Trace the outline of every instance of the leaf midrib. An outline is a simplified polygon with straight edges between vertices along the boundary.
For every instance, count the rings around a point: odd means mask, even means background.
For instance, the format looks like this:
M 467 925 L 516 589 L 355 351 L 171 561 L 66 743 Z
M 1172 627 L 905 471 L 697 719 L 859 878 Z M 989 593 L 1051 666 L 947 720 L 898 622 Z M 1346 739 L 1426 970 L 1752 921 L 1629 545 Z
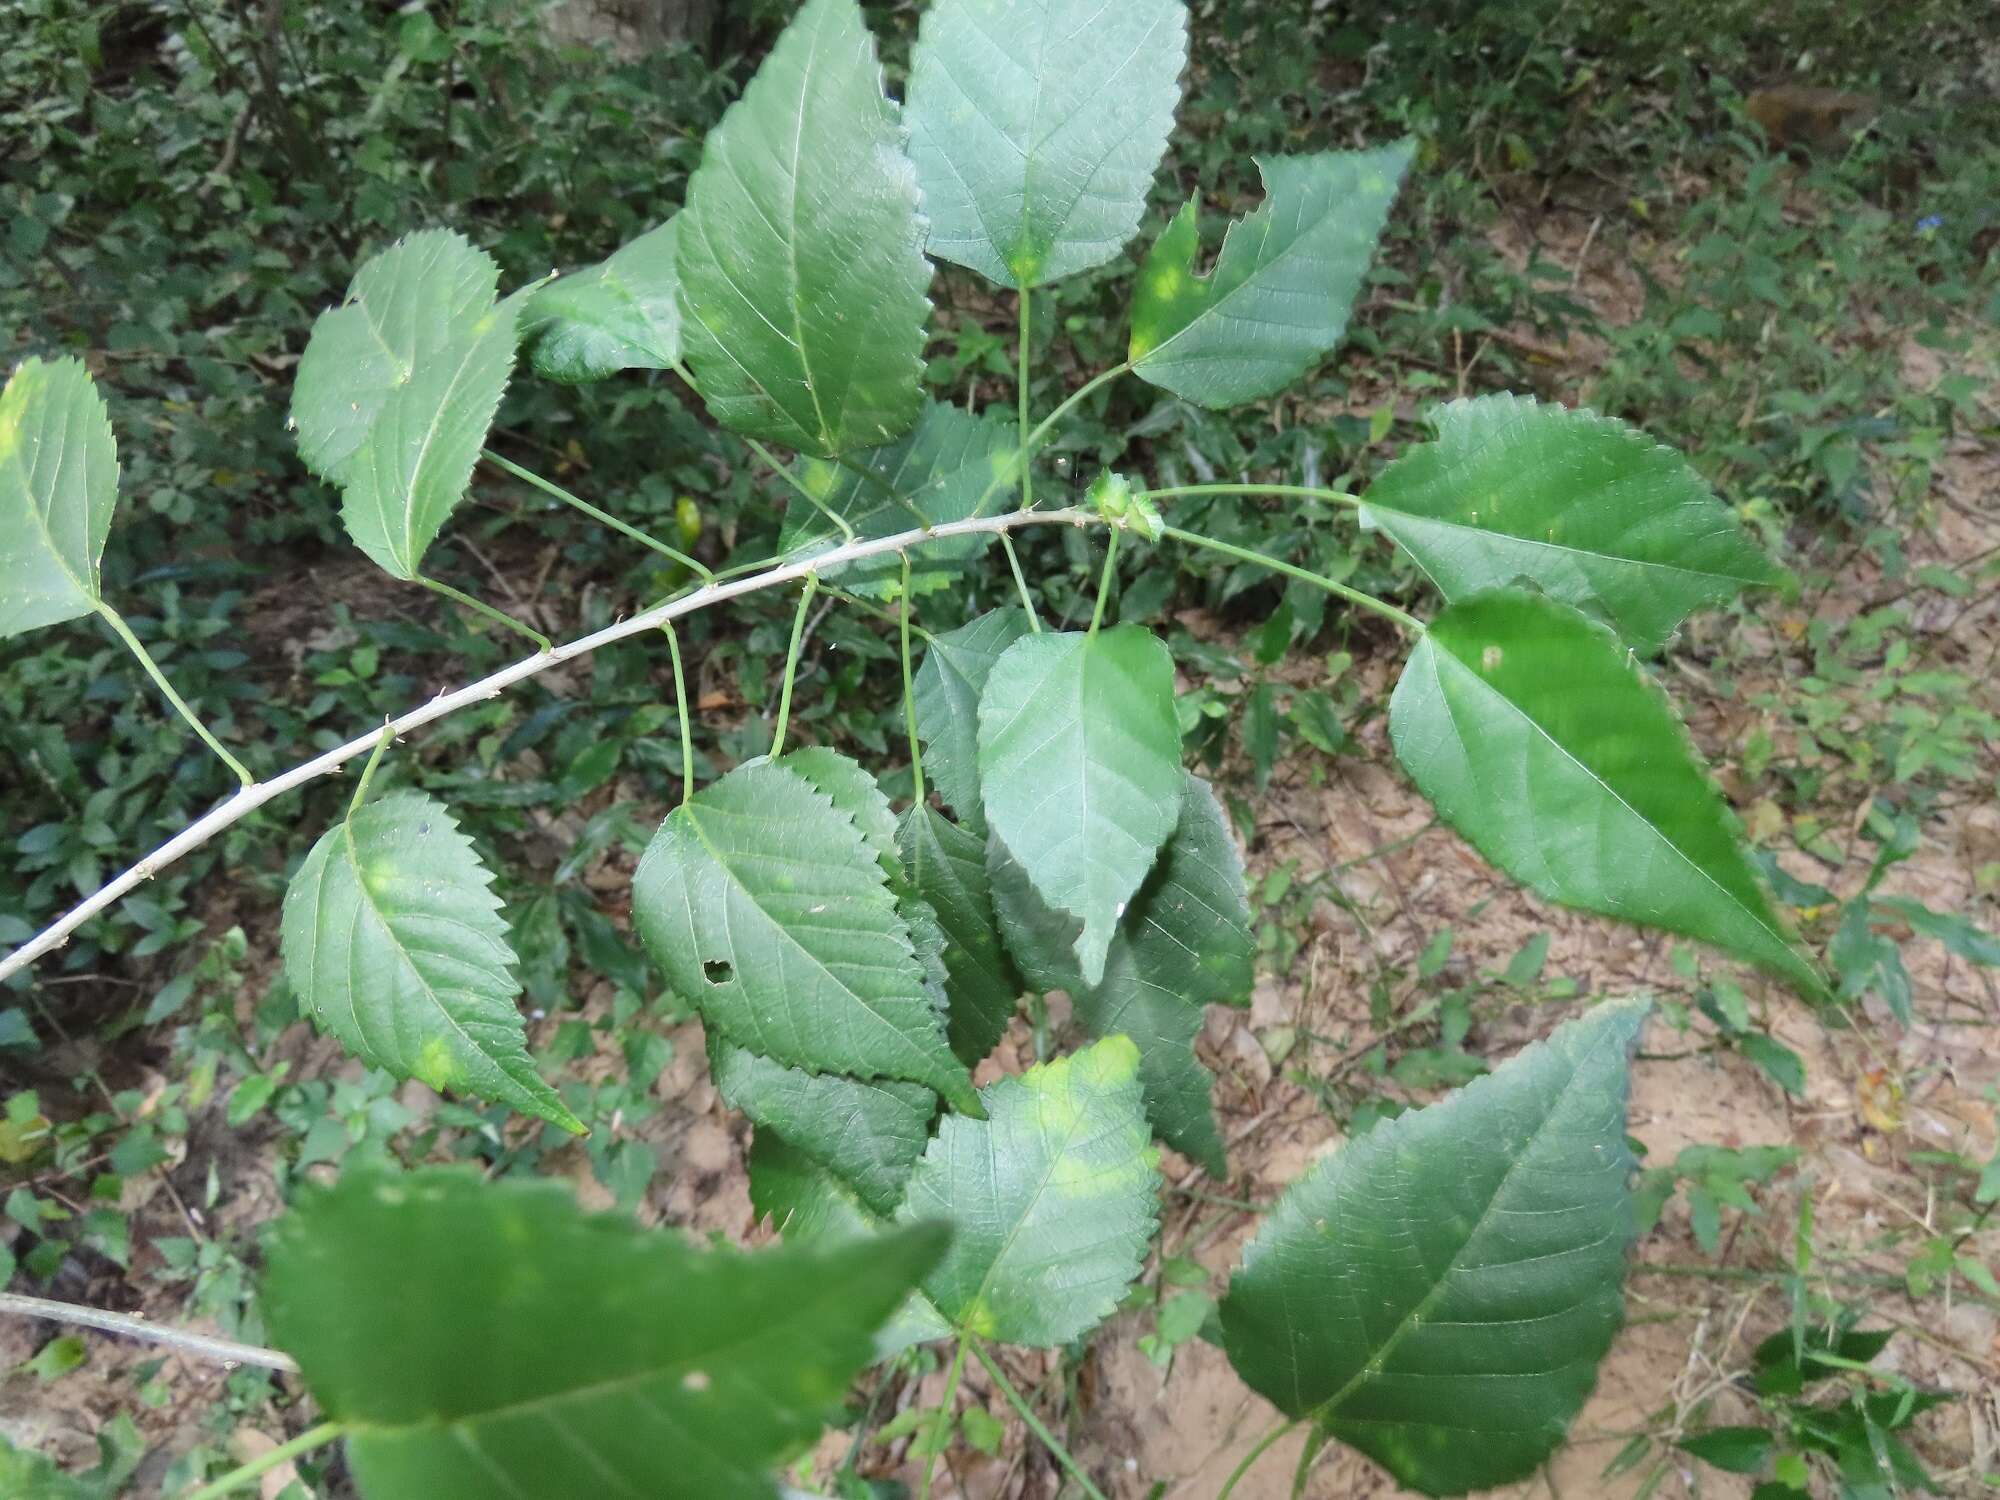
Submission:
M 1312 233 L 1320 229 L 1335 212 L 1330 196 L 1311 225 L 1298 229 L 1289 242 L 1269 259 L 1253 265 L 1235 285 L 1205 299 L 1179 328 L 1163 339 L 1136 362 L 1141 367 L 1153 362 L 1179 340 L 1188 335 L 1206 318 L 1216 313 L 1239 293 L 1247 289 L 1266 272 L 1284 263 L 1296 254 Z M 1267 243 L 1275 223 L 1275 201 L 1267 186 L 1264 202 L 1241 219 L 1232 222 L 1226 232 L 1215 270 L 1207 282 L 1196 281 L 1195 285 L 1212 289 L 1228 264 L 1232 240 L 1260 214 L 1265 214 L 1264 239 Z
M 498 325 L 479 331 L 475 322 L 475 329 L 465 345 L 465 352 L 446 384 L 442 396 L 434 405 L 408 471 L 410 476 L 403 506 L 404 549 L 408 559 L 405 566 L 414 574 L 429 543 L 420 549 L 416 545 L 414 531 L 415 515 L 419 502 L 418 485 L 425 463 L 437 440 L 447 412 L 475 359 L 498 330 Z M 454 498 L 436 524 L 439 530 L 456 502 Z M 372 426 L 363 446 L 372 446 L 377 431 Z M 489 317 L 500 309 L 497 303 L 480 316 Z
M 1632 804 L 1523 708 L 1464 664 L 1456 655 L 1438 646 L 1428 636 L 1419 645 L 1433 651 L 1432 672 L 1439 699 L 1462 746 L 1468 742 L 1444 691 L 1436 660 L 1444 657 L 1491 698 L 1502 704 L 1639 823 L 1682 862 L 1760 930 L 1777 942 L 1781 951 L 1790 956 L 1791 946 L 1786 938 L 1692 858 L 1659 825 Z
M 761 1341 L 778 1335 L 848 1290 L 845 1282 L 810 1300 L 787 1299 L 784 1314 L 775 1325 L 766 1325 L 663 1363 L 585 1384 L 455 1416 L 439 1416 L 406 1423 L 351 1421 L 348 1426 L 349 1435 L 364 1436 L 373 1433 L 395 1435 L 473 1425 L 533 1413 L 541 1408 L 615 1394 L 627 1388 L 686 1373 L 703 1364 L 724 1362 L 735 1353 L 753 1350 Z
M 358 893 L 359 905 L 371 914 L 404 966 L 421 987 L 426 998 L 449 1026 L 474 1053 L 506 1075 L 497 1058 L 470 1037 L 417 964 L 409 949 L 397 935 L 388 915 L 380 906 L 362 873 L 360 857 L 351 815 L 341 825 L 350 876 Z M 316 907 L 325 899 L 326 887 L 322 879 Z M 354 1011 L 355 1003 L 350 982 L 349 1008 Z M 356 1010 L 357 1036 L 359 1032 L 359 1018 Z M 315 920 L 315 948 L 318 925 Z
M 52 533 L 47 512 L 38 503 L 24 455 L 26 436 L 22 433 L 9 457 L 19 475 L 22 492 L 51 557 L 61 572 L 90 606 L 96 606 L 101 599 L 95 581 L 86 586 L 70 566 Z M 69 444 L 69 415 L 64 410 L 60 424 L 57 461 L 58 473 Z M 91 506 L 88 490 L 88 465 L 86 452 L 84 466 L 84 505 L 86 520 L 86 541 L 88 536 L 88 519 Z M 45 397 L 55 381 L 52 375 L 44 377 L 42 388 Z M 25 398 L 21 407 L 25 414 L 27 404 Z
M 1056 1170 L 1085 1121 L 1087 1110 L 1079 1109 L 1063 1135 L 1061 1148 L 1049 1152 L 1043 1176 L 1027 1199 L 1002 1243 L 996 1250 L 968 1306 L 990 1305 L 989 1294 L 1000 1267 L 1024 1231 L 1029 1215 L 1048 1190 Z M 997 1124 L 990 1118 L 983 1124 L 987 1134 L 989 1158 L 997 1168 L 999 1157 L 992 1150 L 991 1136 Z M 961 1317 L 952 1320 L 952 1326 L 962 1334 L 969 1332 Z M 1074 1069 L 1073 1062 L 1065 1076 L 1066 1092 L 1074 1086 L 1070 1079 Z M 1029 1084 L 1017 1081 L 1017 1086 L 1025 1093 L 1036 1093 Z
M 1616 552 L 1602 551 L 1522 535 L 1518 533 L 1387 504 L 1372 498 L 1364 498 L 1363 507 L 1391 516 L 1486 537 L 1496 537 L 1514 543 L 1622 565 L 1682 574 L 1690 578 L 1723 580 L 1748 586 L 1768 582 L 1768 575 L 1731 573 L 1694 568 L 1677 563 L 1647 559 Z
M 813 374 L 804 325 L 803 284 L 798 260 L 800 174 L 803 134 L 814 66 L 818 60 L 825 22 L 814 27 L 799 77 L 799 89 L 789 172 L 788 233 L 785 239 L 792 294 L 790 300 L 795 344 L 822 445 L 830 452 L 838 448 L 820 399 L 818 383 Z
M 1608 1039 L 1601 1037 L 1591 1049 L 1572 1063 L 1570 1075 L 1529 1138 L 1511 1160 L 1478 1219 L 1428 1293 L 1400 1321 L 1369 1360 L 1332 1395 L 1305 1414 L 1317 1425 L 1330 1418 L 1338 1419 L 1337 1407 L 1365 1382 L 1379 1374 L 1383 1365 L 1444 1293 L 1469 1248 L 1478 1239 L 1515 1176 L 1555 1120 L 1561 1106 L 1583 1075 L 1585 1068 Z
M 766 907 L 758 892 L 739 874 L 734 865 L 710 838 L 699 819 L 700 804 L 698 800 L 689 802 L 682 810 L 687 816 L 687 823 L 704 851 L 726 876 L 733 887 L 742 893 L 775 933 L 840 991 L 847 995 L 923 1061 L 923 1051 L 903 1027 L 879 1010 L 874 1003 L 837 974 L 815 953 L 798 940 L 780 918 Z M 890 904 L 888 937 L 896 938 L 902 920 Z M 865 849 L 867 866 L 879 872 L 881 867 L 872 850 Z M 900 1075 L 901 1080 L 931 1085 L 931 1079 Z M 902 935 L 904 949 L 911 949 L 906 931 Z M 879 888 L 887 895 L 886 880 L 882 880 Z M 914 998 L 922 1000 L 919 985 Z M 815 796 L 824 797 L 816 788 L 812 788 Z M 914 972 L 915 959 L 912 951 L 911 965 Z M 886 1073 L 880 1076 L 899 1077 Z

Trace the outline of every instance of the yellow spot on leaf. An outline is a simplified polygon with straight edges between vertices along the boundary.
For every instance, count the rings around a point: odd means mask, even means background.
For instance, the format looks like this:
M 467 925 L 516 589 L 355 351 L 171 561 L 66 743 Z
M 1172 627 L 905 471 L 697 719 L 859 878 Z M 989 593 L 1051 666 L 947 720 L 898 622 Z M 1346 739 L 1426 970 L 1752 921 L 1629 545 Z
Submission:
M 442 1090 L 453 1087 L 461 1078 L 461 1069 L 447 1042 L 440 1038 L 434 1037 L 426 1040 L 421 1046 L 412 1072 L 415 1077 L 434 1088 Z
M 960 1321 L 963 1328 L 981 1338 L 992 1338 L 998 1336 L 998 1325 L 995 1313 L 984 1297 L 977 1297 L 965 1307 Z

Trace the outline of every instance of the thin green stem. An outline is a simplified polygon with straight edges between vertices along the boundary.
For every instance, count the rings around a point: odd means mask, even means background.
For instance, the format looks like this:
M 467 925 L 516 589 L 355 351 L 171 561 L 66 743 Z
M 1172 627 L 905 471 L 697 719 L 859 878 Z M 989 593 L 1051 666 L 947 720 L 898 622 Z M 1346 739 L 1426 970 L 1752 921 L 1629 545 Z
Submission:
M 821 592 L 886 624 L 900 627 L 901 615 L 896 611 L 885 608 L 855 594 L 822 583 Z M 927 641 L 935 640 L 929 631 L 917 623 L 911 627 L 915 634 Z
M 328 1421 L 315 1426 L 291 1441 L 274 1448 L 207 1485 L 184 1496 L 182 1500 L 214 1500 L 242 1488 L 271 1470 L 303 1454 L 337 1440 L 346 1432 L 346 1425 L 338 1421 Z
M 1001 532 L 1001 540 L 1031 633 L 1039 634 L 1042 630 L 1038 613 L 1028 589 L 1020 559 L 1009 533 Z
M 801 480 L 790 468 L 779 460 L 760 441 L 744 435 L 742 440 L 774 473 L 835 524 L 846 542 L 857 540 L 857 534 L 845 518 L 835 512 Z M 672 367 L 676 374 L 692 389 L 697 389 L 693 377 L 682 362 L 676 362 Z
M 482 450 L 482 456 L 497 467 L 621 534 L 690 569 L 704 581 L 713 580 L 714 573 L 694 557 L 668 545 L 584 500 L 551 481 L 503 457 L 490 449 Z
M 364 803 L 378 765 L 386 751 L 395 738 L 392 725 L 386 721 L 380 735 L 366 762 L 351 799 L 348 815 L 351 819 Z
M 1060 403 L 1022 440 L 1016 463 L 1025 471 L 1053 428 L 1072 410 L 1098 388 L 1130 372 L 1133 365 L 1128 361 L 1099 373 Z M 986 502 L 1014 477 L 1003 472 L 994 476 L 970 511 L 971 515 L 983 515 Z
M 1031 394 L 1030 372 L 1031 358 L 1031 294 L 1028 286 L 1023 285 L 1018 294 L 1019 323 L 1018 375 L 1017 380 L 1018 428 L 1022 457 L 1020 468 L 1020 504 L 1022 509 L 1032 508 L 1032 464 L 1028 448 L 1030 428 Z
M 1204 548 L 1257 565 L 1313 585 L 1394 622 L 1414 634 L 1423 635 L 1425 628 L 1420 620 L 1395 606 L 1306 569 L 1273 557 L 1198 533 L 1171 526 L 1162 526 L 1162 533 L 1186 544 Z M 1144 492 L 1149 499 L 1155 492 Z
M 978 1340 L 970 1339 L 973 1352 L 997 1387 L 1013 1406 L 1038 1440 L 1048 1449 L 1065 1471 L 1079 1483 L 1089 1500 L 1107 1500 L 1104 1495 L 1064 1446 L 1045 1425 L 1024 1397 L 1011 1382 Z
M 1311 1471 L 1324 1449 L 1323 1445 L 1317 1445 L 1309 1439 L 1302 1447 L 1292 1481 L 1291 1500 L 1302 1500 Z
M 900 608 L 901 624 L 900 634 L 901 664 L 904 694 L 904 716 L 911 760 L 914 805 L 918 809 L 925 807 L 926 795 L 919 743 L 914 693 L 911 651 L 912 607 L 909 557 L 906 551 L 902 556 Z
M 451 586 L 429 576 L 418 574 L 415 581 L 441 595 L 475 611 L 533 642 L 542 653 L 547 654 L 553 651 L 553 644 L 547 637 L 502 611 Z
M 933 1427 L 919 1492 L 919 1500 L 929 1500 L 936 1463 L 946 1444 L 958 1389 L 962 1376 L 965 1357 L 971 1335 L 961 1332 L 950 1368 L 937 1419 Z
M 1288 496 L 1323 500 L 1357 509 L 1363 503 L 1362 498 L 1348 492 L 1316 487 L 1276 484 L 1214 483 L 1169 487 L 1145 491 L 1148 498 L 1162 498 L 1208 496 Z
M 747 436 L 742 439 L 750 449 L 797 493 L 835 525 L 847 543 L 857 540 L 857 534 L 851 524 L 830 506 L 760 442 Z
M 255 785 L 255 779 L 248 769 L 224 747 L 214 734 L 204 725 L 174 688 L 147 650 L 113 606 L 100 599 L 96 606 L 98 612 L 126 645 L 171 704 L 208 747 L 236 774 L 245 787 Z
M 1275 1427 L 1258 1440 L 1237 1466 L 1218 1493 L 1216 1500 L 1228 1500 L 1239 1482 L 1254 1464 L 1271 1447 L 1299 1424 L 1300 1419 L 1288 1419 Z
M 1115 572 L 1115 563 L 1122 529 L 1113 525 L 1108 534 L 1106 553 L 1095 603 L 1088 631 L 1089 636 L 1095 636 L 1100 626 L 1105 610 Z
M 794 685 L 809 607 L 817 589 L 817 574 L 807 573 L 792 630 L 770 758 L 774 760 L 781 756 L 789 722 Z
M 1028 435 L 1023 442 L 1024 459 L 1039 449 L 1049 433 L 1060 420 L 1091 394 L 1104 385 L 1130 372 L 1133 367 L 1129 360 L 1099 373 L 1056 406 Z
M 906 496 L 898 494 L 893 486 L 881 474 L 850 456 L 840 455 L 833 460 L 837 465 L 853 474 L 863 483 L 876 491 L 886 499 L 908 511 L 920 526 L 928 527 L 932 524 L 931 519 Z
M 662 627 L 668 639 L 674 680 L 681 749 L 683 787 L 680 805 L 685 806 L 691 797 L 694 783 L 693 748 L 688 697 L 678 636 L 672 620 L 666 620 Z
M 1804 1273 L 1793 1270 L 1667 1263 L 1634 1263 L 1630 1268 L 1631 1274 L 1678 1277 L 1746 1283 L 1821 1282 L 1889 1288 L 1906 1286 L 1905 1278 L 1881 1273 L 1870 1273 L 1831 1268 Z

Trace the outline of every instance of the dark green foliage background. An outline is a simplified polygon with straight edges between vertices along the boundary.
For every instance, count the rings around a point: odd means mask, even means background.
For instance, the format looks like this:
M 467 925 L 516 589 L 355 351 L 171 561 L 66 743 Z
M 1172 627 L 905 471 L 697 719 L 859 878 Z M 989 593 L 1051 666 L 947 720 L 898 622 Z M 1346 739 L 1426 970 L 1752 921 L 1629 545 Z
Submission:
M 1614 351 L 1595 400 L 1692 452 L 1714 478 L 1767 503 L 1766 524 L 1881 536 L 1863 486 L 1957 420 L 1951 397 L 1896 395 L 1894 362 L 1834 355 L 1821 335 L 1864 292 L 1875 308 L 1977 306 L 1996 167 L 1994 108 L 1972 78 L 1979 9 L 1937 0 L 1889 12 L 1857 3 L 1538 6 L 1467 1 L 1422 8 L 1219 0 L 1195 8 L 1191 74 L 1173 147 L 1133 253 L 1043 294 L 1037 406 L 1122 355 L 1131 259 L 1198 185 L 1210 225 L 1256 201 L 1255 155 L 1417 136 L 1419 155 L 1346 351 L 1276 405 L 1208 414 L 1131 381 L 1085 411 L 1038 488 L 1054 496 L 1115 456 L 1167 483 L 1253 473 L 1359 486 L 1416 426 L 1372 432 L 1368 412 L 1396 388 L 1408 405 L 1448 394 L 1467 347 L 1495 326 L 1605 333 Z M 182 690 L 260 774 L 509 656 L 515 648 L 431 600 L 372 580 L 337 536 L 335 495 L 302 472 L 282 423 L 292 370 L 315 313 L 338 297 L 358 261 L 414 227 L 452 225 L 499 258 L 507 286 L 602 257 L 676 208 L 702 138 L 767 44 L 786 6 L 740 6 L 715 38 L 633 59 L 553 42 L 525 5 L 479 0 L 425 13 L 341 0 L 259 8 L 207 0 L 92 6 L 73 0 L 3 0 L 9 59 L 0 94 L 0 363 L 73 351 L 88 357 L 111 401 L 126 481 L 105 580 Z M 170 717 L 101 626 L 84 621 L 0 652 L 1 947 L 18 941 L 228 789 L 225 775 Z M 590 912 L 573 876 L 593 851 L 635 841 L 652 809 L 595 806 L 581 859 L 536 846 L 529 819 L 610 783 L 662 799 L 679 767 L 653 652 L 631 647 L 602 654 L 587 681 L 523 692 L 435 729 L 398 773 L 445 797 L 527 886 L 507 894 L 545 928 L 530 954 L 531 986 L 561 992 L 560 937 L 623 959 L 636 986 L 645 962 Z M 495 443 L 638 524 L 682 539 L 699 523 L 704 557 L 763 555 L 777 535 L 780 497 L 689 411 L 670 375 L 562 389 L 517 375 Z M 678 583 L 646 556 L 485 470 L 434 560 L 439 574 L 570 636 Z M 340 790 L 322 786 L 280 813 L 251 819 L 86 930 L 56 965 L 76 971 L 167 952 L 219 917 L 205 872 L 232 866 L 237 901 L 270 902 Z M 1560 191 L 1635 233 L 1670 219 L 1696 246 L 1681 286 L 1656 288 L 1631 327 L 1597 329 L 1553 264 L 1508 265 L 1486 231 Z M 1812 81 L 1873 88 L 1886 105 L 1876 131 L 1818 172 L 1827 213 L 1804 226 L 1779 217 L 1756 177 L 1775 169 L 1741 114 L 1743 90 L 1807 60 Z M 898 734 L 888 651 L 871 624 L 831 615 L 797 693 L 808 735 L 880 753 Z M 1189 508 L 1187 525 L 1304 561 L 1394 597 L 1409 584 L 1409 563 L 1298 508 L 1225 502 Z M 1013 309 L 966 272 L 940 274 L 929 378 L 942 400 L 1004 395 Z M 785 629 L 782 603 L 696 627 L 700 682 L 748 709 L 742 745 L 761 740 Z M 1198 600 L 1254 625 L 1280 602 L 1267 579 L 1156 559 L 1127 566 L 1122 607 L 1132 619 Z M 1046 607 L 1060 619 L 1088 616 L 1088 547 L 1075 535 L 1025 539 Z M 1738 363 L 1800 388 L 1781 420 L 1741 430 Z M 1549 381 L 1516 347 L 1496 341 L 1471 375 L 1472 389 Z M 1287 628 L 1295 643 L 1340 644 L 1316 593 L 1298 592 Z M 916 7 L 871 7 L 899 84 Z M 1225 707 L 1243 672 L 1182 636 L 1181 664 L 1215 677 Z M 1194 747 L 1212 766 L 1230 747 L 1231 713 L 1195 724 Z M 989 580 L 929 607 L 939 627 L 991 600 Z M 1683 200 L 1694 171 L 1746 189 Z

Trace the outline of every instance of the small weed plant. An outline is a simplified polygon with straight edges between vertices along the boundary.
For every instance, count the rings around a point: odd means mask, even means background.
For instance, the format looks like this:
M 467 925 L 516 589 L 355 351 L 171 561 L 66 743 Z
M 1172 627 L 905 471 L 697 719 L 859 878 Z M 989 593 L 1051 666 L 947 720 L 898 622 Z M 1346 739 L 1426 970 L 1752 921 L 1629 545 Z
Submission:
M 966 1361 L 979 1362 L 1088 1496 L 1103 1493 L 1004 1376 L 995 1346 L 1066 1347 L 1125 1302 L 1150 1254 L 1165 1145 L 1220 1180 L 1228 1169 L 1196 1040 L 1207 1006 L 1247 1004 L 1257 948 L 1241 858 L 1217 795 L 1183 763 L 1190 731 L 1168 646 L 1115 597 L 1120 549 L 1192 549 L 1305 586 L 1400 633 L 1409 653 L 1386 710 L 1395 755 L 1446 823 L 1543 898 L 1707 943 L 1818 1000 L 1830 990 L 1784 925 L 1650 664 L 1688 614 L 1787 580 L 1683 458 L 1618 420 L 1501 394 L 1439 407 L 1433 434 L 1356 494 L 1316 485 L 1159 484 L 1112 467 L 1072 486 L 1044 466 L 1044 448 L 1113 380 L 1144 380 L 1195 408 L 1233 409 L 1283 392 L 1337 347 L 1413 149 L 1409 144 L 1263 158 L 1264 199 L 1213 245 L 1192 201 L 1142 257 L 1124 358 L 1037 413 L 1030 357 L 1044 287 L 1114 260 L 1133 237 L 1172 127 L 1188 43 L 1181 0 L 937 0 L 923 20 L 899 106 L 855 0 L 808 0 L 702 149 L 681 212 L 590 269 L 501 293 L 495 262 L 454 232 L 416 232 L 362 265 L 342 303 L 319 318 L 297 371 L 290 420 L 303 463 L 338 492 L 346 533 L 382 569 L 529 638 L 529 655 L 262 781 L 184 703 L 99 582 L 120 476 L 108 411 L 79 361 L 22 362 L 0 396 L 0 635 L 98 615 L 243 787 L 0 963 L 2 979 L 273 797 L 361 763 L 350 807 L 297 864 L 277 934 L 288 986 L 312 1021 L 370 1066 L 581 1134 L 585 1128 L 527 1048 L 516 939 L 483 861 L 442 799 L 393 785 L 395 739 L 616 640 L 654 640 L 673 669 L 682 789 L 632 879 L 631 913 L 652 960 L 704 1023 L 716 1088 L 755 1124 L 750 1194 L 785 1243 L 750 1255 L 580 1212 L 559 1187 L 360 1168 L 302 1194 L 269 1243 L 262 1362 L 300 1371 L 323 1423 L 200 1493 L 217 1496 L 336 1438 L 368 1500 L 774 1495 L 773 1468 L 811 1439 L 858 1369 L 922 1343 L 949 1351 L 922 1487 L 926 1496 Z M 1303 1173 L 1266 1217 L 1224 1292 L 1161 1315 L 1162 1351 L 1207 1327 L 1244 1381 L 1284 1415 L 1214 1492 L 1224 1498 L 1284 1431 L 1353 1445 L 1417 1491 L 1455 1495 L 1527 1476 L 1562 1440 L 1620 1323 L 1626 1254 L 1642 1211 L 1625 1130 L 1628 1063 L 1647 1002 L 1608 1000 L 1438 1104 L 1385 1119 Z M 790 489 L 778 555 L 723 572 L 485 449 L 496 408 L 521 359 L 559 385 L 669 370 Z M 483 455 L 681 570 L 679 592 L 560 647 L 426 568 Z M 699 782 L 677 621 L 776 588 L 799 596 L 769 750 Z M 880 618 L 899 642 L 908 759 L 891 781 L 832 747 L 792 743 L 792 688 L 809 619 L 826 607 Z M 1259 497 L 1387 533 L 1435 589 L 1426 619 L 1330 577 L 1172 521 L 1179 501 Z M 971 267 L 1019 307 L 1018 400 L 985 412 L 926 399 L 923 381 L 933 259 Z M 1102 542 L 1103 576 L 1082 629 L 1040 619 L 1012 534 L 1038 526 Z M 1022 997 L 1061 991 L 1090 1044 L 976 1088 Z M 1021 602 L 933 632 L 924 605 L 1004 567 Z M 1742 1197 L 1732 1163 L 1681 1161 L 1674 1173 L 1713 1206 Z M 1798 1426 L 1908 1415 L 1797 1410 Z

